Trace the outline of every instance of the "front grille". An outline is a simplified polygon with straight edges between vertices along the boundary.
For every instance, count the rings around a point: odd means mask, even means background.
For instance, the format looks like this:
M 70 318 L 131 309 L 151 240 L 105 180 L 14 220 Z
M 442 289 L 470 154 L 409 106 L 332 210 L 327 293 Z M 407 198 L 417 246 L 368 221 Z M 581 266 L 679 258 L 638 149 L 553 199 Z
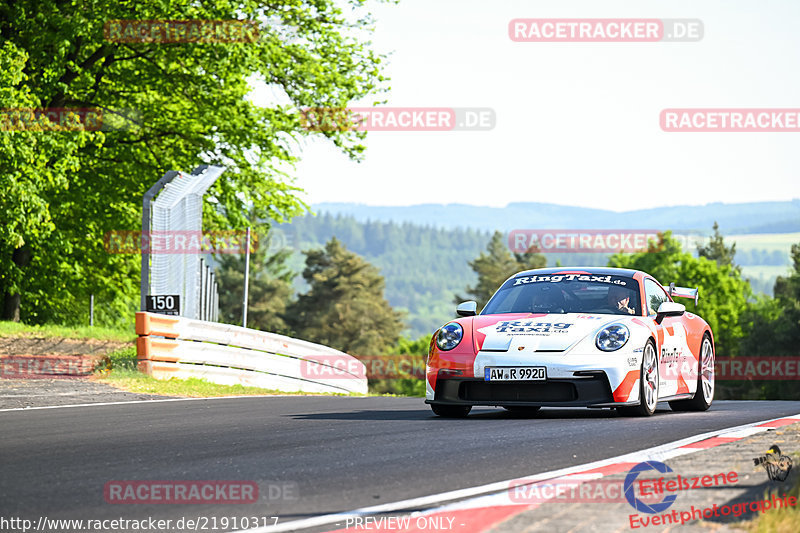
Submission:
M 608 380 L 603 372 L 593 372 L 591 376 L 577 377 L 573 379 L 563 379 L 540 381 L 512 382 L 493 382 L 472 378 L 462 378 L 438 379 L 434 403 L 472 405 L 489 405 L 520 404 L 562 406 L 577 405 L 589 405 L 613 403 L 613 397 Z
M 562 382 L 544 382 L 540 383 L 524 382 L 500 382 L 466 381 L 461 383 L 458 395 L 460 400 L 475 401 L 515 401 L 538 402 L 566 402 L 573 401 L 578 397 L 575 387 L 572 383 Z

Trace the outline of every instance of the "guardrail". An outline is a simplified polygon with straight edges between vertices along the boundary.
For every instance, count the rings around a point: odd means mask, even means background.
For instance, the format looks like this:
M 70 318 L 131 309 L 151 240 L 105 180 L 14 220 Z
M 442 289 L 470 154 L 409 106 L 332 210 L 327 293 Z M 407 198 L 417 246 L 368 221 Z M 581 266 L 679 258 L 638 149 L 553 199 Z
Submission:
M 143 312 L 136 312 L 137 354 L 139 370 L 157 379 L 177 379 L 200 378 L 219 384 L 239 384 L 289 392 L 367 393 L 366 367 L 352 356 L 325 346 L 284 336 L 231 325 Z

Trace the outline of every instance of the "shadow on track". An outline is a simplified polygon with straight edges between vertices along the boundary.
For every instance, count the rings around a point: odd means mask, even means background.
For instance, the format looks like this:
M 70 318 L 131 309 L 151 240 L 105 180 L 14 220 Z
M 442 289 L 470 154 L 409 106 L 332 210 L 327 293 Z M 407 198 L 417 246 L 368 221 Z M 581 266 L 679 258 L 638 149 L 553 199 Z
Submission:
M 531 414 L 509 412 L 502 409 L 489 409 L 481 408 L 472 411 L 468 417 L 459 419 L 442 418 L 435 415 L 425 406 L 419 409 L 407 410 L 357 410 L 342 412 L 292 414 L 282 415 L 299 420 L 355 420 L 370 421 L 393 420 L 433 420 L 441 422 L 456 421 L 463 423 L 472 420 L 487 420 L 540 419 L 545 420 L 568 419 L 604 419 L 627 418 L 617 414 L 613 409 L 599 409 L 577 408 L 572 409 L 554 408 L 542 408 L 539 412 Z M 669 408 L 657 410 L 656 415 L 670 412 Z

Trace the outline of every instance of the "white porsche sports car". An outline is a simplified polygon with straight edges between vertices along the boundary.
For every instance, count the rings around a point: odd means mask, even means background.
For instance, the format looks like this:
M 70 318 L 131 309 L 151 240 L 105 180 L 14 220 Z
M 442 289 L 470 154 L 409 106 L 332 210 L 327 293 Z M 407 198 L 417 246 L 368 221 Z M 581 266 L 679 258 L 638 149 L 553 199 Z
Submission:
M 544 406 L 613 407 L 625 415 L 652 416 L 659 401 L 668 401 L 673 410 L 707 410 L 714 396 L 714 338 L 708 323 L 673 300 L 674 296 L 693 298 L 697 304 L 698 290 L 664 285 L 642 271 L 613 268 L 547 268 L 521 272 L 506 280 L 478 315 L 475 302 L 463 302 L 456 310 L 461 317 L 444 325 L 433 334 L 426 369 L 427 401 L 435 414 L 447 417 L 465 417 L 473 406 L 498 406 L 513 411 L 535 411 Z

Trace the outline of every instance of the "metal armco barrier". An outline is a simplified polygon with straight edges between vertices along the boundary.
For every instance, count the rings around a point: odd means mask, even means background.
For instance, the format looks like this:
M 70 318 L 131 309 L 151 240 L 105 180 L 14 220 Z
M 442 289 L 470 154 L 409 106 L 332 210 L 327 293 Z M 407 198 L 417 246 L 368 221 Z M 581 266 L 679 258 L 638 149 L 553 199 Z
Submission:
M 157 379 L 171 379 L 202 378 L 214 383 L 230 385 L 237 384 L 290 392 L 338 393 L 367 393 L 366 367 L 352 356 L 325 346 L 284 336 L 231 325 L 137 311 L 136 322 L 138 367 L 140 371 Z

